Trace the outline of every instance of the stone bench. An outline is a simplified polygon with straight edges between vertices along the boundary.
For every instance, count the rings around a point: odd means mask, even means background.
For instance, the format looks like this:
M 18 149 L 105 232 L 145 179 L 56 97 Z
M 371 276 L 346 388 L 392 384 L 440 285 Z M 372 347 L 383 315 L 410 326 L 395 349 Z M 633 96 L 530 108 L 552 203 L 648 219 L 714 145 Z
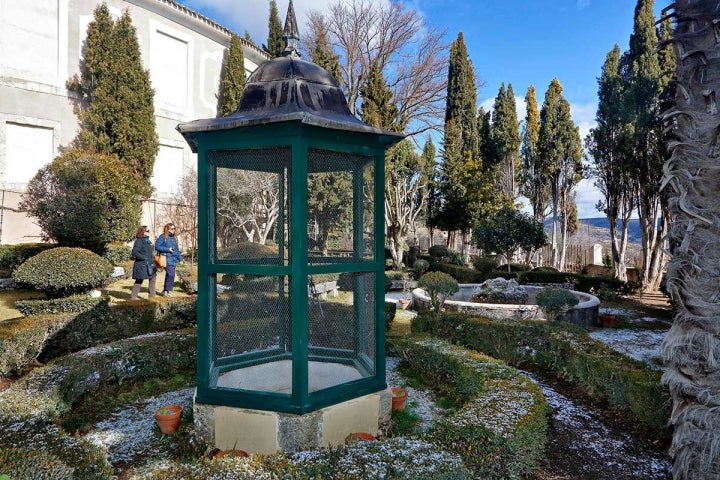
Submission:
M 308 283 L 308 297 L 314 297 L 325 300 L 327 297 L 328 293 L 334 297 L 338 297 L 338 289 L 336 281 L 330 281 L 328 282 L 314 283 L 314 291 L 313 293 L 312 285 Z

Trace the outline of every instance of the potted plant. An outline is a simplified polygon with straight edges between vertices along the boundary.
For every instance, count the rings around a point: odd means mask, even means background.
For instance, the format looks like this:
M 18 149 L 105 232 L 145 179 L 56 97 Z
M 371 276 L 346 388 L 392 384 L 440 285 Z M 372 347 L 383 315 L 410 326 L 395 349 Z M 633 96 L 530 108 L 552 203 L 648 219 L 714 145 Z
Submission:
M 404 410 L 408 396 L 406 389 L 401 387 L 391 387 L 392 397 L 392 410 Z
M 345 444 L 348 444 L 359 441 L 371 441 L 375 440 L 375 436 L 369 433 L 363 432 L 355 432 L 348 435 L 345 439 Z
M 600 323 L 602 327 L 613 327 L 615 324 L 616 319 L 616 315 L 614 314 L 599 314 L 599 317 Z
M 160 429 L 163 434 L 171 434 L 177 431 L 182 417 L 183 407 L 179 405 L 167 405 L 156 410 L 155 414 L 155 418 Z

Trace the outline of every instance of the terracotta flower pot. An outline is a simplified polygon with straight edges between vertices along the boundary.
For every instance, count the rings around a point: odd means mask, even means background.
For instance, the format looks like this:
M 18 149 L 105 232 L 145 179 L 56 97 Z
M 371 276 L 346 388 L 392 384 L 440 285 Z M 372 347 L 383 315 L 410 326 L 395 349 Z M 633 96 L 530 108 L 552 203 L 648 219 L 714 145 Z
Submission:
M 391 392 L 392 390 L 392 410 L 403 410 L 405 407 L 408 395 L 406 389 L 401 387 L 392 387 Z
M 250 455 L 246 451 L 237 449 L 228 449 L 226 450 L 222 450 L 215 454 L 214 458 L 218 459 L 225 458 L 238 458 L 247 457 Z
M 408 299 L 402 298 L 398 300 L 398 304 L 401 308 L 402 310 L 407 309 L 410 304 L 410 300 Z
M 611 327 L 615 325 L 616 317 L 616 315 L 612 314 L 599 314 L 599 319 L 601 326 L 606 327 Z
M 352 443 L 358 441 L 375 441 L 375 436 L 371 434 L 364 432 L 355 432 L 348 435 L 345 439 L 345 444 Z
M 165 434 L 171 434 L 177 431 L 182 417 L 183 407 L 179 405 L 170 405 L 159 408 L 155 413 L 155 418 L 162 433 Z

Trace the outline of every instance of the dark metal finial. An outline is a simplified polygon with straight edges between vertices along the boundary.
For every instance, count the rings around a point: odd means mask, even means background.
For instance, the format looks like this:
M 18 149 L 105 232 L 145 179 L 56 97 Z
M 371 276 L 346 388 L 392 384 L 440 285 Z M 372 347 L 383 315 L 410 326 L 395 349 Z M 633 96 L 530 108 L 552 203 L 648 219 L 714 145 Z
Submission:
M 297 22 L 292 0 L 289 0 L 289 3 L 284 28 L 283 33 L 283 37 L 286 43 L 286 47 L 282 54 L 285 56 L 299 57 L 300 56 L 298 48 L 300 39 L 298 29 Z

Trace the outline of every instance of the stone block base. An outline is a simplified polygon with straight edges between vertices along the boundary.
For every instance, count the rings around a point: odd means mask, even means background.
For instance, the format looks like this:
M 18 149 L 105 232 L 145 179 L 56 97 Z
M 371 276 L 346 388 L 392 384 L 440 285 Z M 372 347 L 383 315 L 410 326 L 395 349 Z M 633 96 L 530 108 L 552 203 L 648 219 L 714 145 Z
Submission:
M 292 452 L 314 449 L 343 444 L 347 435 L 354 432 L 366 432 L 377 436 L 383 426 L 389 422 L 391 412 L 392 396 L 389 389 L 330 406 L 302 415 L 194 403 L 194 419 L 196 432 L 201 440 L 220 449 L 239 449 L 251 453 L 273 454 L 279 451 Z

